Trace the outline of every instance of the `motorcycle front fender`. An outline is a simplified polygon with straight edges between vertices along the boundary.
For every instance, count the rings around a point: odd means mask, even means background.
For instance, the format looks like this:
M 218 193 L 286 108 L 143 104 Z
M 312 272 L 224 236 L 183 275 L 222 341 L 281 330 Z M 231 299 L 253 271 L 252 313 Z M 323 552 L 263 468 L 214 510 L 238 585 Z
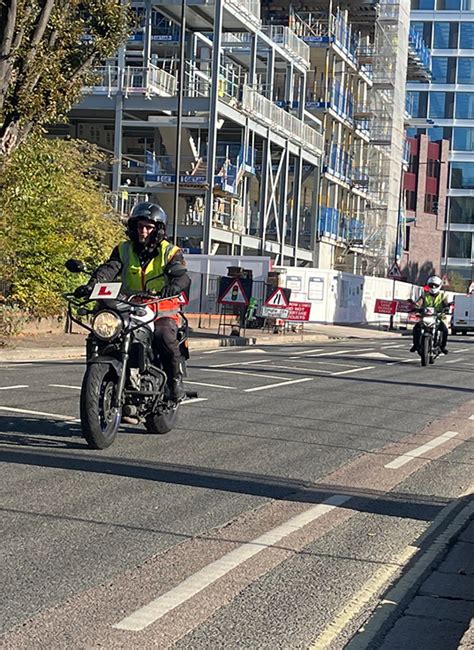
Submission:
M 93 357 L 87 361 L 87 365 L 98 364 L 106 364 L 112 367 L 116 374 L 118 379 L 121 376 L 123 364 L 117 359 L 113 357 L 103 355 L 105 356 L 99 356 Z

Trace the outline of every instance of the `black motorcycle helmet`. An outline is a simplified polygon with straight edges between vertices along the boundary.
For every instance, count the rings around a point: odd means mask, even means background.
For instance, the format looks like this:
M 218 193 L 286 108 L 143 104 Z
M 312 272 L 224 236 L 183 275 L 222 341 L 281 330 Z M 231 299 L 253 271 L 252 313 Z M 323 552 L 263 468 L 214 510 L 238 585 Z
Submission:
M 134 244 L 138 246 L 138 236 L 137 227 L 138 221 L 144 220 L 154 224 L 156 226 L 154 231 L 150 233 L 144 245 L 148 250 L 152 250 L 158 242 L 162 240 L 166 231 L 167 215 L 163 208 L 157 204 L 149 202 L 143 202 L 137 204 L 133 209 L 127 223 L 127 235 Z

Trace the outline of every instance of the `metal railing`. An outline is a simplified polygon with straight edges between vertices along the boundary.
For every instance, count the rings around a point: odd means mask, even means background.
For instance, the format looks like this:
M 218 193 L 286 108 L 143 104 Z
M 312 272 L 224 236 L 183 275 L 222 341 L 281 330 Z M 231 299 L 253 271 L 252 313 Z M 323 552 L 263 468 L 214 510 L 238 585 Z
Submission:
M 277 106 L 271 101 L 259 93 L 248 85 L 244 85 L 242 91 L 242 108 L 244 111 L 269 128 L 285 137 L 297 142 L 302 147 L 313 150 L 316 154 L 321 154 L 323 149 L 323 135 L 304 123 L 300 120 Z
M 276 25 L 263 26 L 262 29 L 271 39 L 271 40 L 278 44 L 300 62 L 309 68 L 310 62 L 310 47 L 289 28 L 285 26 Z
M 232 7 L 233 11 L 241 15 L 244 19 L 249 20 L 255 25 L 260 25 L 261 17 L 260 8 L 261 10 L 261 4 L 259 0 L 224 0 L 224 4 Z
M 173 96 L 176 92 L 177 85 L 177 81 L 174 76 L 162 69 L 151 64 L 147 67 L 142 67 L 128 66 L 122 69 L 117 66 L 101 66 L 94 69 L 91 83 L 83 89 L 85 93 L 105 93 L 111 95 L 116 93 L 121 88 L 126 95 L 133 93 L 142 94 L 149 96 L 153 94 Z

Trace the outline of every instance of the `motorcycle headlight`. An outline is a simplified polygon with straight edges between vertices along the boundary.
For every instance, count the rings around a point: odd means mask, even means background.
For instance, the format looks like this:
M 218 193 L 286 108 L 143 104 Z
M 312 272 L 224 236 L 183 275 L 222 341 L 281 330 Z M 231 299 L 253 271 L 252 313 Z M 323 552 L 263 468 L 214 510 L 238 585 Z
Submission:
M 123 322 L 121 318 L 113 312 L 107 311 L 102 311 L 95 316 L 92 324 L 92 328 L 95 335 L 102 339 L 113 339 L 120 333 L 123 327 Z

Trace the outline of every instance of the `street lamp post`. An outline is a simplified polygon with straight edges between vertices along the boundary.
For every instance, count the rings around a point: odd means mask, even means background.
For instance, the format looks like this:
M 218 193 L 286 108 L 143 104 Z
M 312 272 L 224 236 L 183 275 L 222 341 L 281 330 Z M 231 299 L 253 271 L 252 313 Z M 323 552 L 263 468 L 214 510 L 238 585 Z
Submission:
M 181 0 L 181 7 L 180 45 L 179 64 L 178 87 L 177 108 L 176 139 L 175 172 L 174 198 L 173 215 L 173 241 L 176 246 L 178 242 L 178 228 L 179 206 L 180 182 L 181 154 L 182 126 L 183 101 L 184 91 L 185 65 L 185 42 L 186 20 L 186 0 Z

